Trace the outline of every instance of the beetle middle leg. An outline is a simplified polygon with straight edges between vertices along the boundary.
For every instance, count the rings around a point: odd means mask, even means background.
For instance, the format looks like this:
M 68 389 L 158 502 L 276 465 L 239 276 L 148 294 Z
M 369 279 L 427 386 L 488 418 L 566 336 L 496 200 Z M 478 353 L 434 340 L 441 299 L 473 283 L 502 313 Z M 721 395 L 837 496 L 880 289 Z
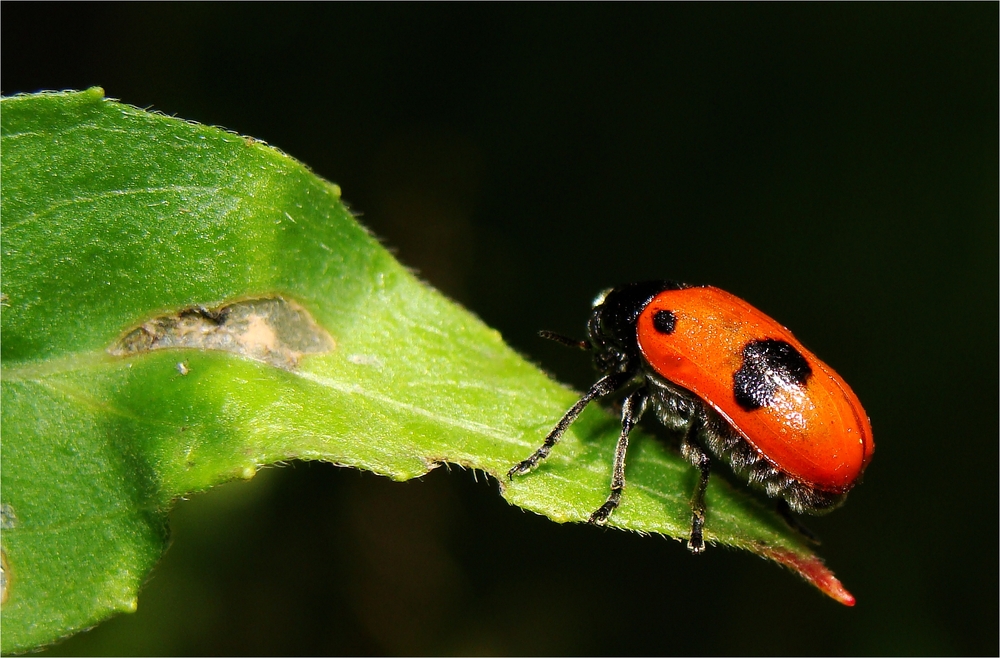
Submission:
M 704 498 L 710 475 L 711 460 L 706 450 L 699 445 L 696 437 L 703 424 L 702 417 L 695 416 L 690 422 L 681 443 L 682 456 L 693 465 L 699 469 L 699 480 L 691 499 L 692 523 L 688 547 L 691 552 L 697 554 L 704 551 L 703 530 L 705 519 L 706 507 Z

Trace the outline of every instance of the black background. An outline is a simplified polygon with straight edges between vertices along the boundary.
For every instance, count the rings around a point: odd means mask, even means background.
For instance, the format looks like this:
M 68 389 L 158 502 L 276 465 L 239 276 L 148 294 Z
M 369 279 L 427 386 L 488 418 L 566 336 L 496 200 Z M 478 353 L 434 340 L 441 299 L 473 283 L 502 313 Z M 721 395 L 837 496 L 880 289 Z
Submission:
M 580 335 L 591 297 L 607 285 L 651 277 L 720 285 L 776 317 L 850 381 L 872 419 L 879 451 L 845 508 L 810 524 L 824 539 L 822 554 L 860 602 L 853 610 L 839 606 L 780 569 L 749 555 L 714 549 L 695 559 L 676 542 L 554 523 L 505 505 L 489 478 L 452 468 L 404 485 L 323 464 L 293 464 L 182 502 L 174 513 L 174 544 L 139 598 L 139 610 L 55 647 L 58 653 L 875 654 L 998 654 L 998 4 L 562 5 L 2 4 L 2 93 L 100 86 L 113 98 L 264 139 L 343 187 L 344 198 L 406 264 L 500 330 L 514 347 L 580 389 L 592 380 L 587 357 L 534 338 L 540 327 Z

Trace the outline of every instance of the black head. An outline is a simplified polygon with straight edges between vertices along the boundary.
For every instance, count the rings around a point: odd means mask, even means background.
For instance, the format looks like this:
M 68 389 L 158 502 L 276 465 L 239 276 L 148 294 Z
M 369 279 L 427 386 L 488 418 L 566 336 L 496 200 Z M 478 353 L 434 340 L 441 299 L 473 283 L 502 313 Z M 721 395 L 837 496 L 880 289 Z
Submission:
M 595 364 L 598 370 L 605 373 L 630 371 L 638 368 L 640 356 L 637 342 L 636 323 L 642 311 L 653 297 L 666 290 L 677 290 L 692 287 L 686 284 L 670 281 L 647 281 L 619 286 L 606 291 L 596 299 L 588 326 L 588 338 L 594 354 Z

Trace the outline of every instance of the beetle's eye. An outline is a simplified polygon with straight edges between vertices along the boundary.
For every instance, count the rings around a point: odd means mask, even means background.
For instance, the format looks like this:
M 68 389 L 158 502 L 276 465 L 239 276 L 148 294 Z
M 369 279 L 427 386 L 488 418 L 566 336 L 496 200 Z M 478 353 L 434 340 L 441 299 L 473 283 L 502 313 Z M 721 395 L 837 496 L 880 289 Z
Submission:
M 609 294 L 615 289 L 613 288 L 608 288 L 601 291 L 594 299 L 592 303 L 592 308 L 596 308 L 602 305 L 606 299 Z
M 666 310 L 657 310 L 653 317 L 653 327 L 658 333 L 666 335 L 672 334 L 675 330 L 677 320 L 675 315 L 672 311 Z

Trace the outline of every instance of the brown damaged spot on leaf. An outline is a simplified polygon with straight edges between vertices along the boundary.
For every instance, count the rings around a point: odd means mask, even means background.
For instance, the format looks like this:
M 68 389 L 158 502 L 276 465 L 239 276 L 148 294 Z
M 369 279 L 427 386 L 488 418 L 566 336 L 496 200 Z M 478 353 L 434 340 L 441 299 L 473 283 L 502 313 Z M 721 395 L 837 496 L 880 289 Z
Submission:
M 0 546 L 0 605 L 6 603 L 9 593 L 9 586 L 11 579 L 11 575 L 8 563 L 6 551 Z M 7 502 L 0 505 L 0 529 L 5 530 L 9 530 L 15 528 L 17 524 L 17 518 L 12 507 Z
M 188 307 L 176 313 L 156 317 L 129 331 L 107 350 L 111 355 L 127 356 L 158 349 L 181 348 L 226 351 L 288 370 L 294 369 L 303 355 L 329 352 L 336 347 L 333 338 L 315 322 L 307 310 L 298 304 L 280 297 L 271 297 L 245 300 L 210 308 L 199 306 Z
M 9 593 L 10 573 L 9 567 L 7 559 L 6 551 L 0 548 L 0 605 L 1 605 L 7 602 Z
M 0 504 L 0 529 L 4 530 L 16 528 L 17 523 L 17 518 L 12 507 L 8 503 Z

